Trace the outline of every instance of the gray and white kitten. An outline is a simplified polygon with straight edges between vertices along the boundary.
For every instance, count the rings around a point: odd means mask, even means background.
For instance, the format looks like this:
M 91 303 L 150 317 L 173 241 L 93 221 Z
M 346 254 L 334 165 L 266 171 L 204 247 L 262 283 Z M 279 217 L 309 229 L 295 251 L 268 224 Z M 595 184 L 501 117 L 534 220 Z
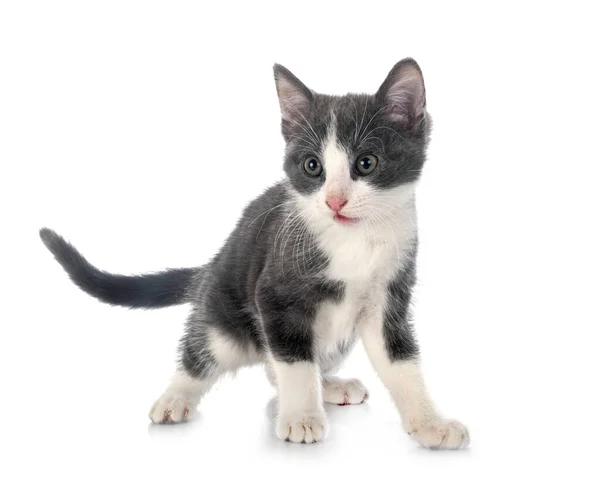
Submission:
M 461 449 L 469 444 L 468 430 L 458 422 L 441 418 L 427 393 L 420 369 L 418 348 L 410 322 L 411 291 L 414 285 L 417 239 L 414 190 L 425 161 L 430 125 L 425 106 L 425 89 L 421 69 L 413 59 L 405 59 L 395 65 L 375 95 L 355 94 L 332 96 L 315 93 L 283 66 L 275 65 L 274 70 L 282 117 L 282 132 L 286 143 L 284 166 L 287 179 L 275 185 L 249 204 L 232 234 L 216 256 L 204 266 L 138 276 L 113 275 L 96 269 L 60 236 L 45 227 L 39 235 L 78 287 L 106 303 L 137 308 L 155 308 L 189 302 L 193 307 L 180 343 L 178 369 L 166 391 L 151 408 L 150 417 L 154 423 L 183 422 L 192 416 L 200 400 L 223 374 L 244 366 L 261 363 L 278 392 L 277 436 L 287 441 L 312 443 L 323 439 L 329 430 L 323 404 L 361 404 L 369 395 L 361 381 L 340 379 L 332 375 L 360 337 L 375 369 L 390 392 L 402 418 L 404 429 L 423 447 Z

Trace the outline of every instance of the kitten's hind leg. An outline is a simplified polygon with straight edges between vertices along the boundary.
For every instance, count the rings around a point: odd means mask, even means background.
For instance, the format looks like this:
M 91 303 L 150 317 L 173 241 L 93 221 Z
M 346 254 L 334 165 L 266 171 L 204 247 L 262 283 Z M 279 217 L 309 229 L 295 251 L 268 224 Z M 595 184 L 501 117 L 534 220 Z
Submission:
M 326 403 L 341 405 L 361 404 L 368 399 L 368 391 L 364 385 L 357 379 L 344 379 L 328 375 L 322 375 L 322 389 L 323 401 Z M 277 387 L 274 370 L 270 362 L 265 363 L 265 369 L 267 377 L 272 386 Z
M 368 391 L 364 385 L 357 379 L 344 379 L 331 375 L 338 370 L 347 356 L 354 342 L 353 338 L 349 343 L 344 344 L 342 349 L 337 354 L 331 355 L 325 360 L 321 362 L 323 393 L 323 401 L 330 404 L 345 405 L 361 404 L 368 399 Z
M 186 333 L 180 343 L 180 367 L 174 376 L 166 391 L 153 406 L 150 412 L 150 418 L 155 423 L 174 423 L 186 421 L 194 416 L 201 397 L 207 393 L 221 376 L 229 372 L 233 372 L 242 367 L 264 361 L 262 355 L 252 344 L 237 340 L 232 336 L 195 318 L 193 314 L 188 325 Z
M 364 385 L 357 379 L 343 379 L 331 376 L 323 376 L 323 401 L 326 403 L 341 405 L 362 404 L 368 397 L 368 392 Z
M 190 375 L 181 367 L 174 375 L 169 385 L 164 393 L 153 405 L 150 411 L 149 416 L 152 422 L 162 424 L 184 422 L 193 418 L 196 413 L 197 406 L 201 398 L 212 386 L 217 379 L 213 377 L 202 379 L 196 378 Z
M 164 393 L 153 405 L 149 415 L 152 422 L 162 424 L 184 422 L 190 419 L 195 415 L 197 406 L 202 396 L 210 390 L 221 374 L 226 371 L 214 356 L 212 330 L 193 312 L 188 321 L 186 332 L 180 341 L 180 361 L 178 369 Z

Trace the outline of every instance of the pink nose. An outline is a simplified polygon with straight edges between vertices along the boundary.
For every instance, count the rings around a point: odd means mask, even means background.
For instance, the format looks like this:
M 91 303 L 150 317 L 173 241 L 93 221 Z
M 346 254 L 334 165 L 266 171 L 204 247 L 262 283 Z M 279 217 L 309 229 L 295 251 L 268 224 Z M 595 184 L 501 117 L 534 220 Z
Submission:
M 347 200 L 343 199 L 328 199 L 327 198 L 326 203 L 333 211 L 337 213 L 347 204 Z

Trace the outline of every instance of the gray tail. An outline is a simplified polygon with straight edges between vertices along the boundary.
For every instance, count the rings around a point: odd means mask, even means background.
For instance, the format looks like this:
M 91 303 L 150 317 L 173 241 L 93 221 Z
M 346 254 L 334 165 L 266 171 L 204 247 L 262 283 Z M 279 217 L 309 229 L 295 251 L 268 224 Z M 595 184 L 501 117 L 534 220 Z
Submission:
M 203 268 L 194 268 L 172 269 L 161 272 L 142 275 L 128 276 L 108 273 L 100 270 L 89 263 L 74 247 L 55 232 L 47 228 L 41 228 L 40 233 L 41 239 L 67 273 L 73 282 L 86 293 L 106 303 L 134 308 L 157 308 L 186 303 L 186 294 L 195 277 L 201 272 Z

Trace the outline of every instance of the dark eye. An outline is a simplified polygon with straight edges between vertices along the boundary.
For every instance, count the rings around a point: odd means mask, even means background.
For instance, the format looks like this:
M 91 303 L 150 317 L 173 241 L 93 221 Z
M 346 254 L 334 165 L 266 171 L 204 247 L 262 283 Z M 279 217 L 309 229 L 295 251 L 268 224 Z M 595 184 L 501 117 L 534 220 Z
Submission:
M 372 173 L 376 167 L 378 162 L 378 158 L 376 156 L 368 154 L 370 155 L 364 155 L 358 158 L 356 162 L 356 169 L 358 174 L 362 176 L 368 175 Z
M 311 176 L 315 177 L 319 176 L 322 172 L 322 167 L 320 161 L 314 157 L 308 157 L 304 162 L 304 168 L 307 173 Z

